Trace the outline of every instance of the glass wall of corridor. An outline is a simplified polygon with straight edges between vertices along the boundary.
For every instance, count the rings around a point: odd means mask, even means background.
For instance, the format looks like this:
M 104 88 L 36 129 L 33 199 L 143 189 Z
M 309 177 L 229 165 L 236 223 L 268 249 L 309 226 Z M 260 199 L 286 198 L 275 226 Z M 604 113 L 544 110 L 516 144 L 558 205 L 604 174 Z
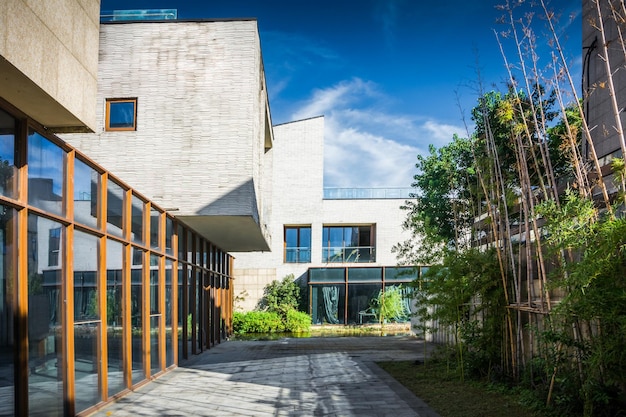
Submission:
M 313 324 L 361 324 L 385 322 L 409 322 L 412 311 L 412 300 L 411 296 L 412 284 L 428 267 L 371 267 L 346 267 L 312 268 L 308 269 L 308 279 L 309 311 L 311 315 Z
M 85 414 L 99 405 L 158 376 L 189 356 L 209 348 L 231 332 L 232 295 L 231 282 L 232 258 L 95 163 L 4 102 L 0 102 L 0 379 L 0 415 L 30 415 L 53 416 Z

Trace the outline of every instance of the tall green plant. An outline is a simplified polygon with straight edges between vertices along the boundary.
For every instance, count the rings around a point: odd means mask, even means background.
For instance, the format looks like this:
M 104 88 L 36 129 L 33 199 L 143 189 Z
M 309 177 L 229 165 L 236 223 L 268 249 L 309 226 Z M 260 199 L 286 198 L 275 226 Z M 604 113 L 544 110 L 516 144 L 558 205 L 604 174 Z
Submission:
M 294 274 L 289 274 L 281 280 L 275 280 L 273 281 L 265 287 L 263 296 L 259 303 L 259 309 L 277 313 L 284 317 L 286 317 L 287 312 L 291 310 L 297 310 L 300 302 L 300 287 L 294 280 Z

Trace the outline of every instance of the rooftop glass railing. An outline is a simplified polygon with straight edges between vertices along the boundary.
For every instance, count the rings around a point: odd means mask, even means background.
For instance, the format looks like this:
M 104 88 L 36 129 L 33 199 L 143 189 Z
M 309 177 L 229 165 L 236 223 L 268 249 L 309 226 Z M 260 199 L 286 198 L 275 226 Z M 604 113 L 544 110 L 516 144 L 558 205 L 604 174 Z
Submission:
M 332 200 L 333 199 L 404 199 L 411 198 L 410 195 L 415 193 L 415 189 L 411 188 L 335 188 L 329 187 L 324 189 L 324 199 Z
M 124 10 L 102 11 L 100 17 L 101 22 L 128 21 L 139 21 L 144 20 L 149 21 L 172 20 L 177 20 L 177 9 L 142 9 L 140 10 Z

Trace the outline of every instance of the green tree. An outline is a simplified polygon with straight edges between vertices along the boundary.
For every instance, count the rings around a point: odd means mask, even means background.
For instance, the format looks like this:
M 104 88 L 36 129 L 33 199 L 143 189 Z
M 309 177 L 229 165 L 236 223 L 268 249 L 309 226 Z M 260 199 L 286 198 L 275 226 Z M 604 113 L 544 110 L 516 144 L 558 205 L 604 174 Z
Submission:
M 297 310 L 300 302 L 300 286 L 295 282 L 293 274 L 289 274 L 281 280 L 274 280 L 264 288 L 264 294 L 262 298 L 259 302 L 259 309 L 277 313 L 282 317 L 286 317 L 289 310 Z

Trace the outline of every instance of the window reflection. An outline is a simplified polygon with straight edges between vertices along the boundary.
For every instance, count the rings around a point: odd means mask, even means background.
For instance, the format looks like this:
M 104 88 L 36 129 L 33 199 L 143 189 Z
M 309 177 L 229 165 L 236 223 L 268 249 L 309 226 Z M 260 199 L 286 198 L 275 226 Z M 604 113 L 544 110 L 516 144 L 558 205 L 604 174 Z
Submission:
M 331 285 L 313 285 L 311 289 L 312 303 L 312 322 L 315 324 L 344 324 L 345 298 L 345 285 Z
M 144 243 L 143 232 L 144 226 L 143 222 L 144 202 L 136 196 L 134 195 L 132 196 L 131 231 L 132 235 L 131 238 L 135 243 L 142 244 Z
M 33 205 L 43 210 L 56 214 L 61 215 L 63 210 L 63 173 L 65 161 L 65 152 L 58 146 L 36 132 L 30 129 L 28 137 L 28 202 Z
M 15 415 L 14 390 L 14 367 L 13 360 L 15 352 L 15 342 L 13 325 L 15 309 L 14 302 L 15 287 L 14 250 L 14 225 L 15 211 L 8 207 L 0 205 L 0 376 L 0 415 Z
M 166 229 L 165 233 L 166 253 L 169 255 L 173 255 L 172 241 L 172 237 L 174 232 L 174 226 L 172 218 L 168 217 L 166 217 Z
M 75 407 L 77 413 L 100 402 L 98 347 L 101 323 L 100 318 L 98 288 L 98 238 L 76 230 L 74 234 L 73 256 L 74 272 L 74 317 L 75 323 L 74 332 L 75 370 Z
M 99 173 L 81 160 L 75 158 L 74 175 L 74 216 L 76 221 L 92 227 L 97 227 L 97 213 Z
M 151 369 L 151 374 L 153 375 L 160 371 L 160 349 L 162 348 L 160 344 L 160 323 L 161 319 L 160 302 L 160 297 L 161 289 L 160 282 L 159 257 L 151 254 L 150 259 L 151 268 L 150 273 L 150 347 Z
M 122 236 L 123 222 L 123 216 L 124 190 L 120 185 L 113 181 L 109 180 L 107 186 L 107 230 L 108 232 L 117 236 Z
M 143 299 L 143 271 L 141 266 L 131 268 L 131 330 L 132 336 L 131 340 L 132 346 L 132 383 L 135 384 L 145 379 L 145 375 L 143 365 L 143 352 L 142 348 L 143 332 L 143 317 L 142 313 Z
M 160 227 L 160 212 L 155 209 L 151 209 L 150 216 L 150 244 L 153 249 L 159 249 L 160 247 L 159 237 Z
M 109 397 L 123 390 L 126 386 L 124 381 L 123 364 L 123 332 L 122 299 L 123 279 L 122 275 L 123 255 L 123 244 L 109 239 L 107 242 L 106 259 L 107 276 L 106 297 L 107 327 L 108 375 L 108 395 Z
M 17 192 L 16 179 L 17 181 L 15 162 L 15 119 L 0 109 L 0 194 L 8 197 L 17 198 Z
M 63 409 L 63 393 L 61 355 L 61 267 L 48 267 L 48 238 L 50 230 L 62 227 L 59 223 L 31 214 L 28 218 L 28 340 L 29 344 L 28 365 L 30 374 L 28 379 L 29 393 L 29 414 L 34 415 L 38 414 L 47 416 L 62 415 Z

